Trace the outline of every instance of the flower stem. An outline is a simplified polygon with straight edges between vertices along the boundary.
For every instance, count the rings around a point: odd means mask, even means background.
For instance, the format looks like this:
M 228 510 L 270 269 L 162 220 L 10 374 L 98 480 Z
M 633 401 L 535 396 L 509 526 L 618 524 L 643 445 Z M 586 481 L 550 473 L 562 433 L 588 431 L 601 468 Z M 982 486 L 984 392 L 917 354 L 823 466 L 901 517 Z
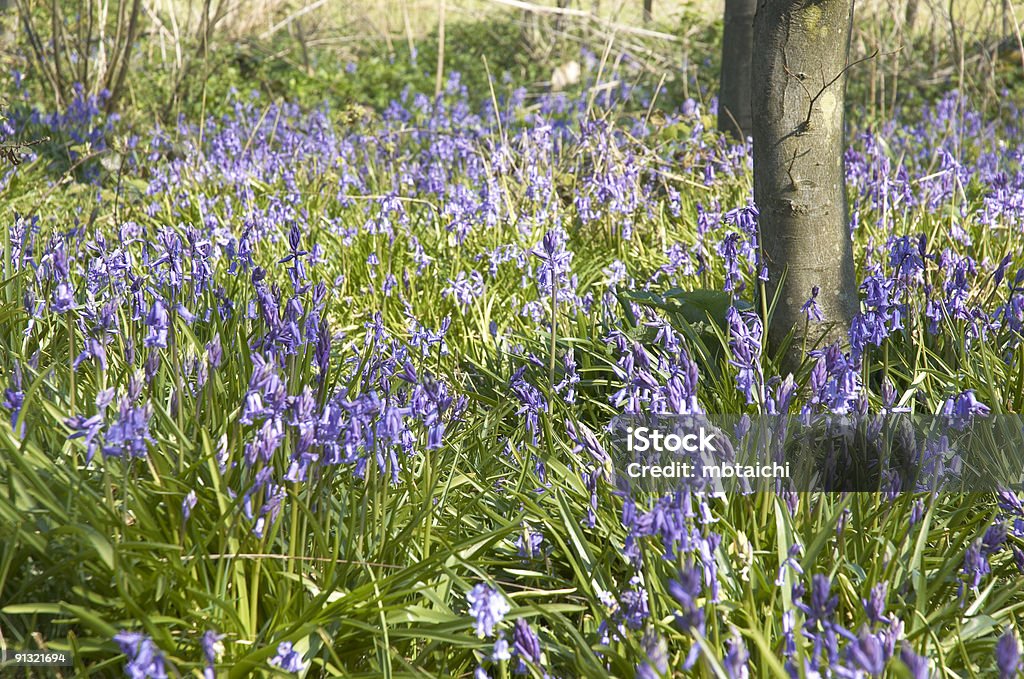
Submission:
M 555 390 L 555 377 L 557 329 L 557 291 L 556 282 L 553 280 L 552 292 L 551 328 L 550 343 L 549 368 L 549 383 L 550 389 L 547 407 L 549 413 L 552 412 Z

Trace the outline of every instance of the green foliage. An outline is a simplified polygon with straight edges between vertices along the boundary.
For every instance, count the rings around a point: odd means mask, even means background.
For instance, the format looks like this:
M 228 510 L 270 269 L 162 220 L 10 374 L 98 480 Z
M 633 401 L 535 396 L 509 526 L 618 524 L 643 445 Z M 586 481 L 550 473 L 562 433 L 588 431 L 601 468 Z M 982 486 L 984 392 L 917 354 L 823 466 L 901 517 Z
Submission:
M 232 224 L 231 189 L 185 172 L 169 197 L 149 210 L 147 148 L 130 151 L 125 137 L 106 135 L 116 155 L 138 161 L 138 173 L 108 169 L 58 185 L 73 163 L 60 164 L 62 139 L 25 164 L 6 187 L 0 305 L 0 383 L 10 384 L 19 365 L 25 401 L 14 421 L 0 423 L 0 621 L 9 646 L 29 646 L 33 633 L 76 654 L 75 676 L 119 676 L 124 660 L 111 636 L 125 627 L 150 634 L 181 676 L 203 676 L 201 635 L 210 628 L 227 635 L 218 673 L 232 678 L 271 672 L 267 661 L 284 640 L 315 659 L 306 676 L 468 676 L 493 650 L 472 631 L 464 595 L 475 583 L 488 582 L 512 600 L 505 624 L 523 617 L 539 632 L 546 663 L 568 677 L 631 676 L 646 656 L 638 633 L 601 638 L 615 612 L 606 597 L 629 586 L 635 570 L 624 556 L 623 498 L 603 483 L 593 499 L 579 472 L 591 461 L 565 434 L 566 422 L 596 430 L 616 412 L 609 399 L 621 385 L 606 338 L 618 320 L 581 312 L 558 316 L 556 332 L 540 332 L 521 315 L 520 269 L 502 268 L 481 297 L 463 309 L 444 291 L 446 280 L 483 265 L 472 256 L 518 237 L 511 224 L 474 232 L 459 244 L 440 226 L 429 200 L 410 210 L 420 243 L 434 257 L 408 297 L 421 324 L 435 329 L 450 315 L 449 351 L 416 356 L 416 365 L 468 398 L 465 416 L 445 433 L 445 446 L 412 459 L 395 483 L 372 463 L 362 477 L 346 466 L 321 469 L 308 483 L 285 483 L 281 515 L 263 535 L 254 534 L 238 490 L 254 480 L 243 457 L 254 427 L 238 422 L 253 369 L 247 350 L 263 326 L 244 315 L 188 321 L 174 310 L 168 348 L 158 350 L 154 378 L 145 385 L 154 434 L 146 458 L 87 457 L 88 443 L 71 435 L 68 417 L 91 413 L 101 392 L 146 368 L 142 350 L 129 360 L 127 346 L 145 347 L 144 327 L 111 341 L 108 371 L 70 365 L 88 338 L 82 310 L 31 317 L 24 302 L 36 271 L 15 266 L 9 225 L 15 213 L 42 215 L 38 243 L 76 227 L 120 243 L 122 223 L 133 220 L 146 236 L 192 223 Z M 755 677 L 788 677 L 778 658 L 795 575 L 784 565 L 798 542 L 803 572 L 829 574 L 841 603 L 839 623 L 854 631 L 869 620 L 860 602 L 877 582 L 889 584 L 889 614 L 907 622 L 906 636 L 916 651 L 940 659 L 946 676 L 986 676 L 995 633 L 1016 624 L 1024 585 L 1008 550 L 998 554 L 982 590 L 961 592 L 964 550 L 985 531 L 999 510 L 991 497 L 802 494 L 792 509 L 775 495 L 707 498 L 722 543 L 715 560 L 723 593 L 707 615 L 717 621 L 697 643 L 720 650 L 734 632 L 746 640 Z M 657 313 L 681 331 L 701 368 L 700 399 L 710 409 L 736 414 L 747 408 L 728 364 L 723 273 L 717 264 L 681 283 L 657 278 L 668 243 L 696 243 L 697 204 L 741 205 L 750 191 L 748 174 L 727 178 L 712 189 L 668 169 L 657 186 L 680 192 L 679 218 L 658 201 L 638 219 L 633 239 L 623 239 L 612 223 L 567 224 L 581 292 L 603 293 L 602 271 L 613 259 L 628 262 L 630 276 L 651 286 L 619 292 L 624 333 L 653 352 L 656 336 L 632 306 Z M 335 368 L 323 387 L 357 390 L 377 351 L 367 327 L 375 318 L 400 342 L 410 341 L 407 311 L 398 298 L 381 295 L 378 277 L 416 268 L 408 233 L 389 241 L 362 232 L 349 243 L 323 223 L 362 224 L 362 203 L 340 206 L 332 194 L 343 178 L 328 168 L 313 181 L 249 182 L 258 208 L 295 189 L 312 219 L 303 246 L 324 248 L 315 276 L 331 282 L 327 321 L 344 338 L 332 347 Z M 433 92 L 437 41 L 423 39 L 415 61 L 403 43 L 389 56 L 366 48 L 352 73 L 325 55 L 306 70 L 224 46 L 219 67 L 179 109 L 192 122 L 227 111 L 251 89 L 307 106 L 327 100 L 337 123 L 372 132 L 374 115 L 405 89 Z M 873 351 L 864 378 L 875 406 L 883 376 L 892 380 L 905 403 L 929 413 L 953 391 L 970 388 L 995 408 L 1024 411 L 1024 355 L 989 346 L 964 346 L 962 325 L 933 336 L 914 324 Z M 513 22 L 449 26 L 445 71 L 460 73 L 474 103 L 517 84 L 544 80 L 551 66 L 521 50 Z M 656 539 L 643 538 L 643 570 L 651 627 L 667 640 L 673 668 L 681 665 L 691 639 L 672 624 L 676 603 L 668 589 L 684 557 L 664 558 Z M 130 125 L 166 116 L 166 73 L 139 73 L 125 117 Z M 225 360 L 201 390 L 182 389 L 180 360 L 205 355 L 207 342 L 220 336 Z M 521 369 L 552 406 L 538 413 L 538 437 L 530 437 L 508 380 Z M 290 284 L 280 260 L 288 234 L 284 227 L 256 244 L 253 258 L 282 289 Z M 248 281 L 219 259 L 212 274 L 239 310 L 256 301 Z M 577 401 L 569 404 L 557 387 L 564 370 L 525 359 L 553 354 L 578 363 Z M 650 136 L 651 145 L 680 146 L 674 162 L 686 168 L 691 122 L 667 125 Z M 559 199 L 571 206 L 582 170 L 566 150 L 555 179 Z M 316 384 L 319 376 L 309 347 L 289 361 L 289 384 Z M 943 233 L 950 215 L 920 207 L 903 219 L 922 233 Z M 544 532 L 544 549 L 536 559 L 521 558 L 515 542 L 528 528 Z M 393 190 L 393 168 L 383 161 L 371 168 L 374 196 Z M 505 196 L 514 207 L 528 204 L 526 188 L 510 182 Z M 714 652 L 691 675 L 722 676 Z M 290 438 L 269 464 L 279 473 L 287 468 Z M 978 230 L 997 260 L 1007 244 Z M 982 205 L 980 192 L 968 185 L 966 213 Z M 923 518 L 911 526 L 908 518 L 916 501 L 923 502 Z M 200 306 L 217 307 L 215 293 L 197 292 Z M 694 145 L 713 148 L 716 138 L 704 131 Z M 183 503 L 192 491 L 197 504 L 186 520 Z M 54 288 L 43 282 L 39 299 L 52 300 Z M 372 254 L 383 263 L 376 273 L 365 263 Z M 811 642 L 797 634 L 795 643 L 807 654 Z M 391 149 L 391 160 L 417 149 Z

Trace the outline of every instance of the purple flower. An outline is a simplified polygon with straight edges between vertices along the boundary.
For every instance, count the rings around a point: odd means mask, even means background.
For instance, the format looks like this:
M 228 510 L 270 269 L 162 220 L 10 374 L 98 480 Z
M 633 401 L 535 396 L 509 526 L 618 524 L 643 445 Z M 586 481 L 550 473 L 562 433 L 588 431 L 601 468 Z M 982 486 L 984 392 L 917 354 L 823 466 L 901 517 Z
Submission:
M 806 616 L 802 634 L 814 642 L 814 661 L 819 659 L 823 650 L 826 652 L 828 661 L 833 664 L 837 662 L 839 654 L 838 637 L 842 636 L 852 640 L 853 636 L 846 630 L 835 622 L 833 618 L 838 602 L 838 596 L 831 595 L 831 580 L 823 574 L 815 574 L 812 579 L 811 598 L 809 605 L 803 600 L 804 592 L 802 585 L 798 584 L 794 586 L 793 597 L 794 605 Z
M 277 648 L 277 654 L 268 660 L 270 665 L 279 668 L 283 671 L 293 673 L 302 672 L 305 668 L 305 664 L 300 653 L 293 649 L 293 643 L 286 641 L 282 641 Z
M 151 347 L 167 348 L 167 338 L 170 319 L 167 311 L 162 301 L 158 300 L 154 301 L 150 311 L 146 318 L 145 323 L 149 330 L 144 340 L 144 346 Z
M 64 282 L 60 282 L 53 294 L 53 300 L 51 308 L 56 314 L 63 314 L 75 308 L 75 304 L 74 291 L 68 283 Z
M 975 416 L 986 417 L 990 412 L 989 407 L 978 401 L 974 395 L 973 390 L 966 390 L 960 394 L 947 400 L 942 407 L 941 414 L 948 418 L 952 427 L 958 430 L 962 430 L 969 426 Z
M 836 533 L 837 539 L 841 538 L 850 520 L 852 513 L 849 508 L 844 508 L 837 520 L 836 527 Z
M 908 643 L 904 642 L 901 649 L 900 655 L 900 659 L 906 667 L 912 679 L 930 679 L 931 676 L 927 658 L 916 654 L 912 648 Z
M 799 575 L 803 575 L 804 571 L 800 563 L 800 556 L 802 552 L 802 546 L 798 543 L 794 543 L 789 547 L 787 558 L 780 564 L 775 582 L 776 587 L 784 584 L 786 568 L 789 568 Z
M 127 656 L 127 662 L 124 669 L 126 675 L 132 679 L 168 679 L 164 666 L 164 659 L 161 651 L 150 638 L 141 633 L 122 631 L 112 637 L 118 645 L 122 653 Z
M 762 346 L 762 325 L 759 317 L 753 312 L 739 312 L 733 305 L 727 309 L 727 319 L 730 331 L 729 345 L 733 353 L 728 362 L 737 368 L 736 383 L 737 387 L 746 397 L 748 405 L 760 401 L 760 387 L 763 381 L 760 361 Z
M 565 300 L 575 287 L 575 277 L 570 277 L 573 253 L 564 249 L 568 237 L 563 230 L 555 228 L 546 232 L 543 238 L 541 247 L 533 249 L 532 254 L 540 259 L 542 263 L 537 272 L 538 291 L 543 295 L 552 297 L 555 303 Z
M 219 634 L 211 630 L 207 630 L 204 634 L 201 640 L 201 645 L 206 662 L 206 666 L 204 669 L 204 679 L 215 679 L 215 664 L 218 658 L 223 652 L 224 648 L 221 641 L 225 635 Z
M 520 668 L 522 672 L 528 671 L 524 665 L 539 665 L 541 658 L 541 651 L 539 639 L 525 619 L 520 618 L 515 621 L 514 628 L 513 643 L 516 654 L 520 661 Z
M 849 645 L 847 651 L 849 659 L 854 667 L 872 677 L 879 676 L 884 672 L 887 660 L 883 647 L 878 638 L 865 630 L 858 638 Z
M 803 611 L 809 623 L 830 622 L 838 602 L 838 596 L 831 595 L 831 581 L 825 574 L 815 574 L 812 579 L 811 602 L 809 606 L 802 603 L 796 605 Z
M 846 414 L 855 409 L 862 391 L 861 376 L 858 361 L 843 353 L 838 344 L 834 344 L 823 349 L 809 352 L 809 356 L 817 360 L 810 373 L 811 398 L 802 412 L 810 412 L 814 406 L 821 406 L 835 414 Z
M 817 302 L 817 298 L 821 289 L 817 286 L 813 286 L 811 293 L 811 297 L 805 302 L 801 309 L 804 314 L 807 321 L 824 322 L 824 317 Z
M 965 552 L 962 570 L 972 588 L 978 588 L 984 575 L 988 574 L 991 570 L 983 543 L 983 539 L 977 539 L 968 546 Z M 961 591 L 963 586 L 961 582 Z
M 10 414 L 9 419 L 12 429 L 16 427 L 24 402 L 25 395 L 22 389 L 22 373 L 20 364 L 16 363 L 14 365 L 13 374 L 10 386 L 4 392 L 4 399 L 0 406 L 8 410 Z M 22 428 L 18 433 L 19 437 L 24 437 L 24 424 Z
M 479 583 L 465 596 L 470 607 L 470 613 L 474 618 L 475 633 L 481 638 L 492 636 L 495 625 L 501 622 L 506 614 L 511 610 L 511 606 L 502 594 L 485 584 Z
M 522 406 L 516 413 L 524 417 L 526 431 L 531 434 L 533 443 L 537 443 L 539 430 L 539 413 L 547 410 L 547 403 L 541 391 L 527 381 L 524 377 L 526 365 L 515 371 L 510 379 L 510 388 Z
M 617 259 L 602 271 L 605 277 L 604 283 L 608 288 L 613 289 L 626 280 L 628 275 L 626 267 L 624 263 Z
M 495 640 L 492 651 L 491 660 L 497 662 L 511 660 L 511 655 L 508 642 L 505 638 L 504 632 L 499 632 L 498 638 Z
M 211 369 L 217 369 L 221 365 L 223 358 L 223 349 L 222 347 L 219 333 L 214 335 L 214 338 L 206 344 L 207 358 L 208 364 Z
M 523 533 L 518 536 L 516 543 L 519 557 L 532 559 L 541 553 L 541 545 L 543 542 L 543 536 L 541 533 L 532 531 L 526 524 L 523 528 Z
M 912 507 L 909 519 L 909 524 L 912 526 L 920 522 L 924 517 L 926 510 L 923 500 L 918 499 L 914 503 Z
M 698 607 L 697 600 L 702 593 L 703 578 L 701 572 L 694 568 L 690 567 L 681 570 L 678 579 L 671 580 L 668 585 L 668 591 L 681 607 L 676 613 L 676 625 L 681 629 L 687 631 L 694 629 L 702 632 L 704 625 L 704 607 Z
M 153 441 L 149 431 L 149 422 L 152 410 L 147 406 L 134 406 L 130 398 L 126 396 L 121 398 L 117 420 L 109 426 L 104 436 L 104 444 L 103 451 L 105 455 L 119 457 L 132 457 L 141 458 L 146 456 L 148 448 L 148 443 Z
M 890 624 L 891 620 L 885 616 L 886 600 L 888 585 L 885 581 L 875 585 L 872 589 L 868 599 L 861 599 L 870 623 L 875 624 Z
M 750 657 L 744 642 L 741 637 L 735 636 L 727 642 L 727 652 L 722 662 L 723 667 L 730 679 L 746 679 L 750 676 L 748 664 Z
M 182 501 L 181 506 L 184 521 L 188 521 L 191 515 L 191 513 L 197 503 L 197 496 L 194 490 L 191 490 Z
M 331 335 L 327 324 L 325 320 L 321 320 L 317 332 L 317 341 L 315 354 L 315 358 L 318 369 L 318 378 L 321 384 L 326 379 L 330 365 Z
M 1007 630 L 1000 638 L 996 645 L 995 651 L 996 661 L 999 672 L 1000 679 L 1015 679 L 1021 668 L 1020 645 L 1016 636 L 1012 630 Z
M 449 279 L 448 285 L 442 292 L 443 297 L 453 297 L 458 304 L 465 310 L 469 305 L 483 294 L 484 290 L 484 283 L 482 275 L 478 271 L 472 270 L 467 277 L 466 272 L 460 271 L 457 275 L 454 281 Z
M 742 274 L 739 267 L 739 259 L 742 247 L 742 235 L 734 232 L 726 235 L 719 245 L 717 251 L 724 261 L 725 267 L 725 275 L 724 290 L 736 294 L 740 293 L 746 288 L 742 280 Z
M 667 645 L 664 639 L 657 634 L 653 628 L 647 630 L 642 637 L 641 644 L 647 656 L 646 660 L 637 667 L 636 679 L 660 679 L 668 674 L 669 668 L 669 658 Z
M 982 539 L 982 550 L 985 555 L 989 556 L 999 551 L 1006 540 L 1008 536 L 1008 529 L 1005 522 L 1000 521 L 989 527 L 986 531 Z
M 82 438 L 87 447 L 86 462 L 90 462 L 99 448 L 100 442 L 97 437 L 102 430 L 105 423 L 102 414 L 98 414 L 88 418 L 83 415 L 77 415 L 71 418 L 66 418 L 64 422 L 73 432 L 68 437 L 69 440 L 78 438 Z

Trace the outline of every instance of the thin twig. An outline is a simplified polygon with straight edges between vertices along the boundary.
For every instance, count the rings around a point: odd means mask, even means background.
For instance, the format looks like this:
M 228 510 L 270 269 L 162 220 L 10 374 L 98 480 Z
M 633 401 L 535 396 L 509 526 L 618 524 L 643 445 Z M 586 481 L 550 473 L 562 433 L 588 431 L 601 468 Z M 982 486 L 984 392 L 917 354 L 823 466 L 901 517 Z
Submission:
M 325 4 L 327 0 L 318 0 L 315 2 L 305 6 L 269 28 L 259 35 L 259 39 L 266 40 L 282 29 L 308 13 L 312 12 Z
M 445 54 L 445 46 L 446 0 L 440 0 L 440 9 L 438 21 L 438 51 L 435 84 L 435 100 L 439 97 L 442 91 Z
M 619 32 L 660 39 L 672 42 L 679 42 L 680 38 L 671 34 L 609 21 L 596 16 L 588 11 L 570 8 L 550 7 L 539 5 L 521 0 L 488 0 L 493 3 L 523 10 L 537 14 L 545 14 L 578 17 L 583 18 Z

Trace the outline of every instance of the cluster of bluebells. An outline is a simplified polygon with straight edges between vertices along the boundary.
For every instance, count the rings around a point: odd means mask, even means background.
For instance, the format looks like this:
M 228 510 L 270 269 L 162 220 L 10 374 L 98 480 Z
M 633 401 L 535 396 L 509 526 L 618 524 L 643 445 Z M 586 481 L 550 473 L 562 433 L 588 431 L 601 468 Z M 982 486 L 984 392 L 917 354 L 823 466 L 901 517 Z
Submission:
M 836 344 L 811 351 L 807 390 L 798 401 L 793 377 L 765 375 L 763 320 L 738 302 L 768 275 L 758 258 L 757 211 L 747 197 L 721 204 L 751 169 L 750 149 L 708 131 L 700 105 L 691 100 L 665 120 L 687 132 L 657 144 L 645 120 L 619 126 L 591 114 L 592 99 L 549 95 L 526 107 L 524 90 L 476 109 L 454 73 L 438 99 L 406 91 L 370 125 L 339 126 L 327 110 L 239 99 L 222 119 L 157 128 L 130 142 L 126 166 L 147 179 L 141 207 L 106 232 L 75 222 L 44 235 L 38 216 L 22 216 L 10 227 L 13 268 L 26 272 L 24 346 L 34 347 L 58 329 L 76 338 L 69 371 L 104 385 L 91 400 L 68 401 L 63 426 L 87 464 L 142 461 L 161 445 L 158 414 L 179 421 L 210 410 L 209 393 L 230 374 L 243 375 L 244 391 L 235 403 L 217 405 L 235 415 L 237 456 L 223 443 L 217 466 L 251 533 L 262 538 L 285 511 L 288 484 L 304 484 L 323 470 L 342 466 L 360 481 L 375 472 L 396 485 L 412 459 L 443 448 L 467 407 L 465 386 L 445 377 L 464 368 L 447 348 L 453 337 L 478 336 L 477 318 L 489 319 L 487 341 L 504 348 L 512 336 L 557 334 L 581 314 L 598 320 L 608 364 L 605 392 L 585 383 L 581 353 L 556 342 L 554 365 L 520 345 L 507 352 L 514 360 L 501 385 L 529 445 L 540 446 L 545 415 L 580 402 L 584 389 L 595 388 L 617 412 L 633 416 L 702 414 L 700 372 L 690 340 L 660 314 L 620 296 L 626 289 L 713 288 L 735 300 L 724 315 L 729 377 L 748 409 L 769 414 L 865 413 L 864 360 L 896 336 L 916 332 L 933 342 L 953 323 L 971 343 L 986 342 L 1012 358 L 1024 330 L 1024 274 L 1010 254 L 978 247 L 970 235 L 982 227 L 1018 235 L 1024 228 L 1024 177 L 1021 149 L 982 141 L 1015 134 L 994 135 L 955 93 L 923 111 L 918 123 L 858 133 L 845 158 L 853 199 L 851 229 L 864 242 L 860 311 L 851 325 L 849 352 Z M 697 489 L 622 503 L 623 556 L 631 571 L 611 592 L 602 591 L 601 643 L 639 636 L 646 655 L 637 676 L 659 676 L 668 670 L 668 644 L 652 627 L 644 549 L 681 568 L 667 584 L 677 627 L 689 639 L 684 666 L 694 666 L 714 605 L 727 596 L 718 570 L 722 551 L 712 494 Z M 867 624 L 857 631 L 840 626 L 831 581 L 819 573 L 793 590 L 794 607 L 784 617 L 786 667 L 795 675 L 831 670 L 839 677 L 875 676 L 898 660 L 916 677 L 928 676 L 928 664 L 906 644 L 900 622 L 886 611 L 888 591 L 877 584 L 863 600 Z M 512 607 L 501 592 L 480 583 L 466 597 L 476 636 L 494 641 L 477 674 L 482 678 L 494 663 L 512 662 L 513 672 L 545 671 L 540 637 L 525 619 L 505 620 Z M 960 578 L 963 596 L 991 576 L 993 557 L 1008 550 L 1024 572 L 1024 511 L 1017 496 L 1006 493 L 997 523 L 966 546 Z M 78 94 L 64 113 L 17 117 L 0 132 L 11 137 L 17 125 L 42 125 L 101 151 L 114 120 L 101 115 L 103 100 Z M 573 464 L 591 498 L 582 524 L 593 529 L 611 461 L 594 430 L 561 417 L 577 458 Z M 18 437 L 31 437 L 38 418 L 25 411 L 28 376 L 44 369 L 39 351 L 12 365 L 0 406 Z M 130 676 L 165 676 L 163 657 L 151 640 L 132 632 L 117 635 Z M 979 187 L 979 198 L 952 215 L 948 239 L 904 218 L 916 207 L 934 213 L 967 185 Z M 943 402 L 939 412 L 958 428 L 989 411 L 968 389 Z M 721 650 L 730 676 L 746 676 L 749 654 L 739 636 Z M 545 553 L 544 536 L 525 525 L 515 544 L 520 559 L 535 559 Z M 611 245 L 596 268 L 581 269 L 582 233 Z M 998 667 L 1005 677 L 1019 669 L 1019 650 L 1012 635 L 999 642 Z M 623 252 L 637 242 L 657 250 L 654 270 L 634 270 Z M 291 673 L 305 664 L 290 642 L 281 642 L 269 664 Z M 205 510 L 202 489 L 190 489 L 179 502 L 186 523 Z M 680 198 L 686 182 L 711 188 L 691 212 Z M 655 227 L 661 206 L 673 222 L 694 226 L 664 237 Z M 206 674 L 215 671 L 219 637 L 203 638 Z M 814 289 L 803 308 L 809 320 L 821 320 Z M 606 87 L 597 99 L 606 106 L 629 92 Z M 809 657 L 796 656 L 797 634 L 812 645 Z M 542 460 L 532 455 L 540 482 L 550 487 Z M 321 186 L 315 210 L 302 192 Z M 802 575 L 795 551 L 783 566 Z M 795 496 L 782 497 L 795 514 Z
M 512 625 L 511 641 L 507 636 L 507 631 L 503 622 L 506 616 L 511 610 L 511 605 L 502 593 L 486 584 L 480 582 L 465 595 L 476 636 L 482 639 L 494 639 L 492 650 L 484 659 L 474 674 L 475 679 L 489 679 L 490 675 L 485 667 L 489 664 L 515 662 L 510 666 L 514 675 L 530 675 L 532 669 L 540 670 L 544 677 L 549 676 L 542 669 L 543 657 L 539 637 L 524 617 L 516 619 Z
M 165 668 L 164 656 L 162 652 L 152 639 L 141 633 L 135 632 L 122 631 L 115 635 L 113 639 L 126 657 L 125 675 L 132 679 L 167 679 L 168 675 Z

